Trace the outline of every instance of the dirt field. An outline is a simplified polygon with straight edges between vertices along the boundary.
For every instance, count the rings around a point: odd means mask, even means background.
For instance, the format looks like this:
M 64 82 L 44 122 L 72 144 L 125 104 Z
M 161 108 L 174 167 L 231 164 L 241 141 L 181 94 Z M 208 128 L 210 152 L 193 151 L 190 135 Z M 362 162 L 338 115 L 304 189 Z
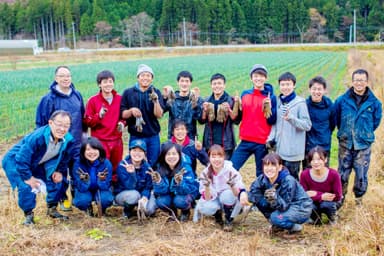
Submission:
M 362 207 L 356 208 L 351 190 L 348 194 L 346 203 L 339 213 L 339 222 L 334 226 L 325 225 L 320 227 L 305 225 L 303 232 L 295 236 L 288 236 L 284 233 L 279 235 L 269 236 L 269 224 L 259 212 L 251 212 L 243 224 L 237 218 L 233 233 L 223 232 L 214 222 L 213 218 L 206 218 L 198 224 L 191 223 L 167 222 L 167 217 L 159 211 L 155 218 L 151 218 L 143 225 L 138 225 L 136 219 L 128 220 L 122 218 L 121 208 L 115 208 L 108 211 L 112 216 L 100 218 L 92 218 L 75 209 L 69 213 L 70 220 L 66 222 L 55 221 L 45 216 L 46 206 L 43 198 L 39 197 L 35 213 L 37 224 L 33 227 L 22 227 L 23 215 L 1 168 L 0 173 L 0 255 L 156 255 L 344 255 L 384 255 L 384 204 L 382 199 L 384 195 L 383 183 L 384 179 L 384 146 L 381 138 L 384 134 L 383 123 L 377 132 L 378 141 L 374 144 L 370 174 L 370 185 Z M 348 75 L 357 67 L 366 67 L 370 72 L 370 79 L 375 85 L 375 92 L 384 100 L 381 75 L 384 65 L 384 51 L 360 52 L 350 51 Z M 241 172 L 248 188 L 254 178 L 255 174 L 253 161 L 249 161 Z M 10 145 L 0 145 L 1 156 Z

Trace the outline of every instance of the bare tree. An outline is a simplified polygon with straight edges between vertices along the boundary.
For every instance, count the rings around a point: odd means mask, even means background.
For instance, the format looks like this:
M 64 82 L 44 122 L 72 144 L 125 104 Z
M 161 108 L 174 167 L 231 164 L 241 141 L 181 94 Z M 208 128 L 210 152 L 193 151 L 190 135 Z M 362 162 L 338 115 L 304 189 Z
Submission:
M 103 37 L 102 38 L 109 35 L 112 29 L 112 27 L 108 22 L 104 21 L 98 21 L 95 25 L 95 27 L 94 32 L 99 35 Z
M 141 47 L 145 46 L 149 42 L 154 38 L 151 33 L 154 21 L 155 20 L 144 12 L 139 13 L 139 14 L 123 20 L 121 23 L 123 36 L 123 40 L 128 42 L 129 47 L 138 45 Z

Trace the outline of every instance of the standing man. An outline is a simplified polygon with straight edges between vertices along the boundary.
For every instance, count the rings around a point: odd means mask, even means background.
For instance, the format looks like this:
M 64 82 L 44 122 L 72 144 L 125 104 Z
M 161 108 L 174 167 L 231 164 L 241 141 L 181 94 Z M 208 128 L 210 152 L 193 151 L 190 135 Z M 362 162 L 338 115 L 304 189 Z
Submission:
M 112 164 L 113 170 L 112 182 L 116 184 L 117 180 L 116 170 L 118 165 L 122 159 L 123 151 L 122 133 L 124 126 L 124 121 L 120 117 L 120 111 L 121 97 L 114 89 L 115 76 L 110 70 L 104 70 L 98 73 L 96 80 L 100 89 L 99 93 L 93 96 L 88 100 L 85 111 L 84 122 L 87 126 L 91 128 L 91 136 L 98 138 L 102 144 L 106 152 L 106 158 L 110 160 Z
M 83 132 L 86 132 L 87 127 L 82 122 L 85 110 L 82 96 L 79 91 L 76 90 L 72 82 L 70 69 L 66 66 L 58 66 L 55 71 L 55 77 L 53 82 L 50 87 L 50 91 L 44 96 L 42 98 L 37 108 L 36 115 L 36 128 L 44 126 L 47 124 L 52 113 L 58 110 L 63 110 L 69 112 L 72 118 L 72 124 L 69 131 L 74 138 L 75 147 L 74 158 L 69 165 L 70 165 L 70 171 L 75 160 L 79 158 L 82 136 Z M 71 202 L 68 201 L 65 193 L 60 206 L 63 211 L 71 211 Z M 68 174 L 72 177 L 71 173 Z M 68 176 L 64 174 L 66 178 Z M 67 188 L 68 184 L 66 184 Z
M 349 177 L 353 168 L 355 172 L 355 177 L 353 189 L 355 196 L 355 201 L 357 205 L 361 205 L 363 195 L 367 192 L 368 182 L 367 173 L 370 165 L 371 145 L 375 139 L 374 132 L 379 125 L 382 117 L 382 104 L 375 96 L 372 91 L 368 86 L 368 72 L 363 69 L 357 69 L 352 74 L 352 87 L 348 90 L 343 95 L 339 96 L 335 102 L 336 124 L 338 128 L 337 136 L 339 143 L 338 162 L 339 160 L 339 172 L 341 177 L 343 192 L 342 204 L 347 193 Z
M 200 96 L 196 95 L 196 91 L 192 92 L 191 87 L 193 79 L 192 74 L 188 71 L 181 71 L 177 77 L 177 82 L 180 89 L 173 94 L 172 89 L 168 86 L 164 87 L 163 91 L 164 95 L 165 103 L 164 101 L 165 107 L 164 112 L 169 112 L 168 127 L 168 139 L 172 138 L 172 129 L 173 125 L 176 120 L 181 120 L 185 122 L 188 133 L 188 137 L 192 140 L 194 140 L 197 133 L 196 125 L 201 116 L 202 110 L 201 106 L 203 102 Z
M 8 179 L 13 189 L 18 188 L 18 205 L 24 212 L 26 218 L 23 224 L 28 225 L 34 224 L 34 215 L 33 211 L 36 205 L 36 193 L 40 191 L 44 191 L 43 187 L 46 186 L 47 195 L 46 200 L 48 207 L 47 215 L 53 218 L 67 220 L 68 217 L 60 214 L 56 209 L 59 201 L 66 190 L 65 184 L 68 165 L 73 153 L 73 137 L 68 131 L 71 126 L 71 117 L 69 113 L 61 110 L 53 112 L 48 122 L 48 125 L 38 128 L 28 135 L 12 148 L 4 157 L 2 164 Z
M 125 90 L 122 97 L 120 109 L 121 117 L 126 120 L 130 136 L 129 143 L 130 145 L 132 140 L 141 139 L 145 142 L 147 149 L 147 156 L 149 164 L 153 166 L 160 152 L 160 139 L 159 134 L 160 130 L 160 126 L 158 119 L 162 117 L 164 107 L 162 93 L 152 85 L 154 74 L 152 68 L 144 64 L 140 64 L 137 73 L 137 83 L 132 87 Z
M 262 158 L 267 154 L 266 145 L 267 139 L 271 131 L 272 125 L 276 123 L 276 98 L 273 92 L 273 88 L 271 84 L 266 83 L 268 73 L 266 67 L 260 64 L 255 64 L 250 71 L 250 79 L 253 84 L 253 88 L 244 91 L 241 96 L 241 111 L 238 113 L 241 120 L 239 133 L 241 141 L 232 156 L 231 160 L 235 169 L 239 170 L 247 160 L 254 153 L 256 166 L 256 176 L 263 174 L 262 163 Z

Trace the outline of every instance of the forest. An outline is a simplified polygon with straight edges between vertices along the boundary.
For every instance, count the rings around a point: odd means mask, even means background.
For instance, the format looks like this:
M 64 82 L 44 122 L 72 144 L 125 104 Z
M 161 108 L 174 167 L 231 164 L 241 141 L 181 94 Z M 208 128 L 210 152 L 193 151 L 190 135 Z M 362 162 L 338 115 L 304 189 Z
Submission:
M 94 40 L 112 47 L 177 46 L 231 44 L 304 43 L 333 42 L 351 42 L 353 34 L 354 14 L 356 18 L 356 42 L 381 41 L 384 36 L 384 0 L 107 0 L 0 0 L 0 39 L 8 40 L 15 39 L 37 39 L 44 49 L 56 49 L 60 47 L 73 47 L 77 40 L 81 41 Z

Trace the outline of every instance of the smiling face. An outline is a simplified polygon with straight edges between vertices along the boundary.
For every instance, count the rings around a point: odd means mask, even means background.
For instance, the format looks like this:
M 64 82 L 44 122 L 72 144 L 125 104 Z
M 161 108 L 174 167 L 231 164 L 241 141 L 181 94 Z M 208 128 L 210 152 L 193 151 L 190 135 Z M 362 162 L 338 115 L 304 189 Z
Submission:
M 101 81 L 99 85 L 101 91 L 103 95 L 110 95 L 112 92 L 114 88 L 114 82 L 112 78 L 108 78 L 101 80 Z
M 212 152 L 209 157 L 210 163 L 213 169 L 216 173 L 221 170 L 224 166 L 224 163 L 225 159 L 224 155 L 218 153 Z
M 254 86 L 254 89 L 260 90 L 264 90 L 264 85 L 267 78 L 265 75 L 257 72 L 253 72 L 255 73 L 252 73 L 251 80 Z
M 315 152 L 313 155 L 312 159 L 310 163 L 312 168 L 312 170 L 320 172 L 319 171 L 325 170 L 324 169 L 326 165 L 327 159 L 323 157 L 323 158 L 318 154 L 320 153 Z
M 264 174 L 270 181 L 272 183 L 276 180 L 282 168 L 282 166 L 278 164 L 278 165 L 270 163 L 265 163 L 263 166 L 263 170 Z
M 70 70 L 64 67 L 62 67 L 58 69 L 55 75 L 55 80 L 62 91 L 66 91 L 69 90 L 71 83 L 71 74 Z
M 152 74 L 149 72 L 143 72 L 139 74 L 138 77 L 137 77 L 140 88 L 140 89 L 144 91 L 148 89 L 151 84 L 152 84 L 153 78 Z
M 216 99 L 221 97 L 223 95 L 225 88 L 225 83 L 223 79 L 216 79 L 211 81 L 211 85 L 212 91 Z
M 58 115 L 53 119 L 55 120 L 49 120 L 49 122 L 48 122 L 51 129 L 51 132 L 55 140 L 62 139 L 64 138 L 70 128 L 71 124 L 71 121 L 69 117 L 65 115 Z
M 355 93 L 359 95 L 363 95 L 365 92 L 368 85 L 368 79 L 366 75 L 367 74 L 362 74 L 356 73 L 358 74 L 354 74 L 352 82 L 353 89 Z
M 165 161 L 172 170 L 176 167 L 180 160 L 180 156 L 177 151 L 175 147 L 171 147 L 165 155 Z
M 145 158 L 145 153 L 141 148 L 137 147 L 133 148 L 132 148 L 129 153 L 132 161 L 134 163 L 141 163 Z
M 92 147 L 88 144 L 87 143 L 84 153 L 84 157 L 89 161 L 92 163 L 98 159 L 100 155 L 100 154 L 99 150 Z
M 321 102 L 322 98 L 324 95 L 326 91 L 326 90 L 322 84 L 318 83 L 315 82 L 310 88 L 309 91 L 310 91 L 311 99 L 314 102 Z
M 190 89 L 192 83 L 189 77 L 180 77 L 178 81 L 179 88 L 181 96 L 182 95 L 187 95 L 189 93 Z
M 284 95 L 282 96 L 287 96 L 291 94 L 294 90 L 295 89 L 295 85 L 293 81 L 291 80 L 283 80 L 279 82 L 280 92 Z
M 184 142 L 187 135 L 187 130 L 185 126 L 183 125 L 179 125 L 173 129 L 173 134 L 178 144 L 182 144 Z

